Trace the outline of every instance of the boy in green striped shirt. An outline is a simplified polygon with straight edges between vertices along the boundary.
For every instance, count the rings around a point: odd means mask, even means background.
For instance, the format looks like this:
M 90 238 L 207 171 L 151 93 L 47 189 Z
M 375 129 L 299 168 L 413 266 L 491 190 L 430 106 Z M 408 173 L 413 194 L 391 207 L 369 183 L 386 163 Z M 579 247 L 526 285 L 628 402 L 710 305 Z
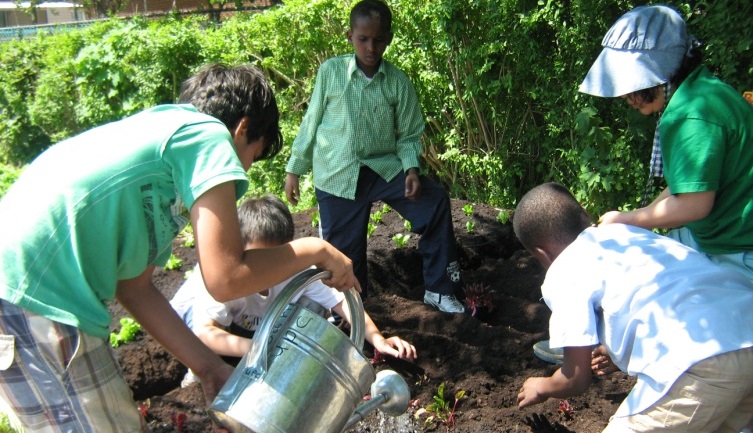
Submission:
M 441 186 L 419 173 L 419 157 L 422 151 L 420 140 L 424 127 L 424 120 L 413 85 L 404 73 L 381 57 L 392 39 L 391 12 L 386 4 L 379 0 L 363 0 L 352 7 L 347 37 L 356 52 L 332 58 L 324 62 L 319 69 L 308 109 L 292 147 L 291 156 L 287 165 L 286 194 L 289 201 L 296 206 L 299 196 L 299 176 L 311 170 L 319 207 L 322 236 L 352 260 L 355 273 L 363 289 L 362 296 L 367 296 L 367 227 L 372 204 L 377 201 L 385 202 L 411 223 L 412 231 L 421 235 L 418 246 L 423 258 L 423 274 L 426 292 L 424 302 L 446 313 L 465 313 L 465 308 L 453 294 L 461 280 L 448 194 Z

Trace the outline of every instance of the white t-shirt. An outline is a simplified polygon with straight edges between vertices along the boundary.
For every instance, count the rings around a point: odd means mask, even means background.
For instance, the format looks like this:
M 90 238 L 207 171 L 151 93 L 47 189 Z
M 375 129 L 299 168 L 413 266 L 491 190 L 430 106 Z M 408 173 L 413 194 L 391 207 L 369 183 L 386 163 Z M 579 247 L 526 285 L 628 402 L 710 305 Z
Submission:
M 664 395 L 680 375 L 697 362 L 716 355 L 753 346 L 753 322 L 748 314 L 753 308 L 753 284 L 740 273 L 720 267 L 709 260 L 706 256 L 671 239 L 640 228 L 618 224 L 588 228 L 558 256 L 547 272 L 542 288 L 543 299 L 552 311 L 549 330 L 551 347 L 583 347 L 600 343 L 605 346 L 613 362 L 623 371 L 638 378 L 636 385 L 614 415 L 625 416 L 640 412 L 653 404 Z
M 186 320 L 186 314 L 190 311 L 192 329 L 198 323 L 204 323 L 210 318 L 226 328 L 230 327 L 231 323 L 250 331 L 255 331 L 267 311 L 272 305 L 274 301 L 293 277 L 271 288 L 268 295 L 254 294 L 224 303 L 214 300 L 208 292 L 204 284 L 198 264 L 188 279 L 176 293 L 170 303 L 180 316 Z M 323 284 L 319 279 L 309 285 L 292 298 L 290 302 L 295 302 L 304 296 L 316 302 L 326 309 L 330 309 L 344 300 L 344 295 L 336 290 Z

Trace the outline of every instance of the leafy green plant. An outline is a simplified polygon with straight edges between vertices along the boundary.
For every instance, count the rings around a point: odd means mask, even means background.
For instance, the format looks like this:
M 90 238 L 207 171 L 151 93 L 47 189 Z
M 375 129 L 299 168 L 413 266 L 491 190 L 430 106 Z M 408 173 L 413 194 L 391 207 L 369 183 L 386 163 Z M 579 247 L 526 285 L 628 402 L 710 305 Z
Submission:
M 183 231 L 182 233 L 183 243 L 185 247 L 192 248 L 195 246 L 195 240 L 192 227 L 191 225 L 187 225 Z
M 571 405 L 568 400 L 559 400 L 558 405 L 558 412 L 564 417 L 569 420 L 572 419 L 574 411 Z
M 0 433 L 17 433 L 17 430 L 14 429 L 11 424 L 8 415 L 4 413 L 0 413 Z
M 374 223 L 369 222 L 367 225 L 367 238 L 371 238 L 371 237 L 376 229 L 376 225 L 372 224 Z
M 467 233 L 473 233 L 475 229 L 475 222 L 473 221 L 467 221 L 465 226 L 466 228 Z
M 312 227 L 316 227 L 319 225 L 320 219 L 320 214 L 318 210 L 316 210 L 311 212 L 311 217 L 312 221 L 311 223 Z
M 0 197 L 4 196 L 7 191 L 20 174 L 22 170 L 13 166 L 12 165 L 0 165 Z
M 510 216 L 510 212 L 507 210 L 500 210 L 496 217 L 497 221 L 501 223 L 502 224 L 506 224 L 509 220 Z
M 474 205 L 470 203 L 466 203 L 462 208 L 463 211 L 466 216 L 470 216 L 473 214 L 474 210 Z
M 182 260 L 178 257 L 173 254 L 171 254 L 164 268 L 166 270 L 179 270 L 182 265 Z
M 381 210 L 382 214 L 386 214 L 386 213 L 390 212 L 391 208 L 389 205 L 385 204 L 383 204 Z
M 410 221 L 408 220 L 404 220 L 404 227 L 406 230 L 407 231 L 412 231 L 412 225 Z
M 128 317 L 120 318 L 121 329 L 116 333 L 111 331 L 109 339 L 111 346 L 115 348 L 134 339 L 136 335 L 141 329 L 141 325 L 132 318 Z
M 186 271 L 183 276 L 184 280 L 185 280 L 189 279 L 191 275 L 192 275 L 196 268 L 194 267 L 192 267 L 192 268 Z
M 383 216 L 383 212 L 381 211 L 374 211 L 370 216 L 371 221 L 375 224 L 380 224 L 382 220 Z
M 445 396 L 445 384 L 444 382 L 439 385 L 437 392 L 433 397 L 433 402 L 424 409 L 430 415 L 424 420 L 425 425 L 438 424 L 443 424 L 448 430 L 455 426 L 456 419 L 455 415 L 458 403 L 466 395 L 464 390 L 458 391 L 453 398 L 449 396 Z
M 401 249 L 405 247 L 409 241 L 411 237 L 410 235 L 399 233 L 397 233 L 391 238 L 395 244 L 397 249 Z
M 586 4 L 546 1 L 473 2 L 448 0 L 439 3 L 422 0 L 392 0 L 396 33 L 386 57 L 406 73 L 414 84 L 428 122 L 421 138 L 425 171 L 449 191 L 451 197 L 510 208 L 525 191 L 542 182 L 558 180 L 567 186 L 592 215 L 616 208 L 633 209 L 641 199 L 655 122 L 612 100 L 581 95 L 576 88 L 600 50 L 598 42 L 619 14 L 646 2 L 635 0 L 589 0 Z M 0 43 L 0 162 L 22 166 L 50 145 L 98 124 L 113 121 L 155 104 L 175 102 L 181 82 L 204 63 L 221 61 L 229 64 L 252 63 L 260 67 L 269 79 L 282 113 L 281 127 L 284 143 L 292 143 L 311 94 L 318 66 L 327 58 L 352 51 L 343 35 L 347 27 L 349 3 L 332 0 L 288 0 L 264 12 L 234 14 L 219 25 L 202 16 L 149 19 L 107 19 L 87 27 Z M 753 26 L 753 3 L 730 0 L 682 2 L 667 0 L 686 17 L 692 32 L 704 42 L 705 64 L 739 91 L 749 90 L 753 74 L 752 39 L 738 37 Z M 249 173 L 249 196 L 267 192 L 282 196 L 289 145 L 275 158 L 257 163 Z M 301 176 L 301 197 L 292 212 L 308 209 L 316 204 L 311 175 Z M 231 0 L 212 0 L 214 6 Z

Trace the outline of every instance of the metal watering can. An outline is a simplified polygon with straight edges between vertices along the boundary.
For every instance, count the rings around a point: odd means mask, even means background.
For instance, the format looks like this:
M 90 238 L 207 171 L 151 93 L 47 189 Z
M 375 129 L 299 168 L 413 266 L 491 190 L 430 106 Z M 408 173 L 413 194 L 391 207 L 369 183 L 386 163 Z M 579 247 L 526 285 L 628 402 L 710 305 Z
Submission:
M 341 433 L 362 419 L 370 412 L 378 408 L 388 415 L 395 416 L 406 412 L 410 398 L 410 392 L 404 379 L 393 371 L 385 370 L 376 375 L 368 359 L 362 354 L 365 324 L 362 300 L 356 291 L 352 289 L 344 293 L 349 308 L 351 328 L 350 338 L 320 315 L 290 300 L 312 282 L 329 277 L 329 272 L 311 268 L 301 273 L 288 283 L 265 315 L 254 335 L 251 347 L 242 359 L 210 407 L 209 415 L 219 425 L 235 433 Z M 371 387 L 372 398 L 365 403 L 361 403 Z

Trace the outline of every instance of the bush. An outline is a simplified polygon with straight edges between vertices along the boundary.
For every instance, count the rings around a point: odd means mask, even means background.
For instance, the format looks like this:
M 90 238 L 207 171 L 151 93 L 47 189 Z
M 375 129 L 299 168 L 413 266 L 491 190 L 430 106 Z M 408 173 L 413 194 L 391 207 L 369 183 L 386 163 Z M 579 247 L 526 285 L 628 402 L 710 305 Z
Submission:
M 618 101 L 579 94 L 577 87 L 601 49 L 600 42 L 608 27 L 624 12 L 647 1 L 617 0 L 588 0 L 561 2 L 537 0 L 388 0 L 393 11 L 395 38 L 384 56 L 406 72 L 415 84 L 428 123 L 423 139 L 425 171 L 444 185 L 453 197 L 510 208 L 528 188 L 545 181 L 558 181 L 568 186 L 590 211 L 597 213 L 620 207 L 636 207 L 644 189 L 655 119 L 640 116 Z M 164 18 L 156 21 L 115 19 L 81 30 L 0 44 L 0 59 L 5 67 L 0 73 L 0 162 L 22 165 L 52 143 L 96 125 L 118 119 L 152 105 L 176 100 L 180 83 L 205 62 L 253 63 L 264 69 L 275 90 L 281 110 L 284 142 L 291 144 L 305 110 L 318 66 L 328 57 L 352 51 L 344 38 L 349 5 L 332 0 L 292 0 L 261 13 L 238 13 L 220 25 L 205 18 Z M 669 1 L 687 18 L 692 30 L 704 41 L 708 65 L 727 82 L 741 91 L 750 89 L 753 76 L 753 5 L 732 0 L 698 1 L 687 3 Z M 265 192 L 282 194 L 289 145 L 275 159 L 257 164 L 250 174 L 250 195 Z M 310 190 L 304 190 L 307 205 L 315 203 Z

